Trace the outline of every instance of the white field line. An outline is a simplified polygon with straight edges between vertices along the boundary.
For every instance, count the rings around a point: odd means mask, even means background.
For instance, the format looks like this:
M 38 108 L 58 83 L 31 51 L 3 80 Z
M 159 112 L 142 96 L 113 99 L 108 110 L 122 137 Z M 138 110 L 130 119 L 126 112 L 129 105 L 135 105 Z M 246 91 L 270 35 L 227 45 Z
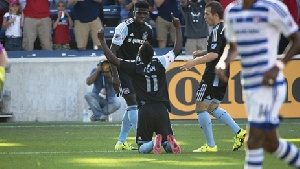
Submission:
M 123 153 L 134 152 L 138 153 L 138 151 L 134 150 L 129 151 L 127 150 L 123 151 L 105 150 L 107 151 L 103 150 L 102 151 L 98 150 L 100 151 L 68 151 L 56 152 L 52 152 L 46 151 L 48 152 L 0 152 L 0 155 L 32 155 L 49 154 L 83 154 L 100 153 Z M 182 149 L 182 154 L 189 154 L 193 152 L 193 150 L 191 149 Z M 232 149 L 218 149 L 218 151 L 232 151 Z M 240 151 L 244 151 L 244 149 L 242 148 L 238 150 Z M 198 153 L 194 153 L 192 154 L 196 154 Z
M 17 125 L 5 126 L 1 126 L 1 123 L 0 125 L 0 129 L 3 128 L 52 128 L 69 127 L 99 127 L 97 126 L 106 127 L 110 127 L 121 126 L 121 124 L 108 124 L 102 123 L 104 124 L 94 124 L 96 125 L 90 124 L 72 124 L 54 125 L 55 124 L 47 125 L 41 125 L 43 126 L 37 125 Z M 172 126 L 197 126 L 200 124 L 172 124 Z M 291 123 L 287 122 L 283 122 L 279 124 L 281 125 L 283 124 L 296 125 L 300 125 L 300 121 L 299 123 L 297 122 Z M 246 125 L 246 123 L 238 123 L 238 125 Z M 224 125 L 226 124 L 222 124 L 218 123 L 219 124 L 212 124 L 215 125 Z

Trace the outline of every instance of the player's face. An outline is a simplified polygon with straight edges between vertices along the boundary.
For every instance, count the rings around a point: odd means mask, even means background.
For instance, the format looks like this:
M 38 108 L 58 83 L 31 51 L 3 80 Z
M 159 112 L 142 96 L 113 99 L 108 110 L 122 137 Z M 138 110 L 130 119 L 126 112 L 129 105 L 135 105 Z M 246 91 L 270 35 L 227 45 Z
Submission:
M 214 17 L 211 12 L 211 7 L 207 7 L 205 10 L 205 13 L 204 18 L 206 22 L 209 26 L 214 26 Z
M 134 12 L 134 18 L 136 22 L 140 24 L 144 24 L 147 20 L 149 16 L 149 9 L 145 8 L 136 8 Z

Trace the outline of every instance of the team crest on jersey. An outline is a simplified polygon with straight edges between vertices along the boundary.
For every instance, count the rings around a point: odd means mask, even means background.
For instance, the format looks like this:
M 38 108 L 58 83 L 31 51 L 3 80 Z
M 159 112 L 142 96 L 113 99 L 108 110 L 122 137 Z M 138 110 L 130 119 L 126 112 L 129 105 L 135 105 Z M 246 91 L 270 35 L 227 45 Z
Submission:
M 254 23 L 258 23 L 261 22 L 262 18 L 259 16 L 255 16 L 254 18 L 253 16 L 253 21 Z
M 147 40 L 148 34 L 147 32 L 144 32 L 142 36 L 143 41 L 144 40 Z
M 123 88 L 122 91 L 123 95 L 124 93 L 125 95 L 130 93 L 130 92 L 129 88 Z

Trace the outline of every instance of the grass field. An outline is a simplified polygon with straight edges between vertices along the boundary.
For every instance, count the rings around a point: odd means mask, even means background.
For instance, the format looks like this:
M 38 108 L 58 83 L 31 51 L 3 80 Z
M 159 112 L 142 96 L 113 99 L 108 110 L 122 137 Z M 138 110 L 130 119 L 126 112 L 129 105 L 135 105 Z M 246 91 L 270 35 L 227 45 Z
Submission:
M 140 154 L 136 151 L 114 151 L 114 146 L 118 138 L 120 127 L 120 122 L 88 123 L 61 122 L 49 123 L 0 123 L 0 169 L 33 169 L 37 168 L 50 169 L 74 169 L 78 168 L 87 169 L 92 168 L 123 169 L 159 169 L 163 168 L 186 169 L 200 168 L 205 169 L 242 169 L 243 167 L 245 153 L 243 148 L 238 151 L 232 152 L 232 143 L 233 134 L 229 128 L 218 123 L 218 121 L 213 121 L 213 128 L 215 140 L 219 150 L 217 153 L 193 153 L 192 150 L 201 146 L 205 141 L 201 130 L 196 120 L 180 121 L 172 121 L 175 136 L 182 149 L 182 154 L 166 154 L 163 150 L 161 155 L 147 154 Z M 280 127 L 280 133 L 282 137 L 287 139 L 300 147 L 300 119 L 284 119 Z M 286 164 L 270 155 L 265 154 L 264 168 L 269 169 L 282 169 L 289 168 Z M 236 120 L 241 127 L 245 128 L 246 120 Z M 134 133 L 131 131 L 128 141 L 134 144 Z

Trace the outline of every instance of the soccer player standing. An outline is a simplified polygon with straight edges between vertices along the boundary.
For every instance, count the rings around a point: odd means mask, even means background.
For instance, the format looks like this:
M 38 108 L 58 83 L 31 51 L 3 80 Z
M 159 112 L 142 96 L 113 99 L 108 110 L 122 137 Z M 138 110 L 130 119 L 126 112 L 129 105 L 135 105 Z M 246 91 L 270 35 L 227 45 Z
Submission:
M 128 19 L 121 23 L 116 27 L 114 36 L 112 42 L 111 49 L 115 56 L 122 59 L 127 60 L 136 60 L 137 55 L 139 48 L 146 40 L 151 42 L 152 34 L 152 27 L 146 22 L 149 16 L 149 4 L 145 1 L 139 1 L 135 3 L 134 13 L 134 17 Z M 115 150 L 131 150 L 133 147 L 125 141 L 132 127 L 136 133 L 138 116 L 137 111 L 136 94 L 132 82 L 132 78 L 126 72 L 122 71 L 116 71 L 115 67 L 111 67 L 113 68 L 113 82 L 114 88 L 118 93 L 119 89 L 120 79 L 121 83 L 122 90 L 121 92 L 127 104 L 127 108 L 123 116 L 121 129 L 118 141 L 115 146 Z
M 244 169 L 258 169 L 262 168 L 264 155 L 264 151 L 270 153 L 276 157 L 282 159 L 290 165 L 300 169 L 300 158 L 299 149 L 294 145 L 279 137 L 277 129 L 279 125 L 279 111 L 285 99 L 287 86 L 282 69 L 294 55 L 298 53 L 300 48 L 300 35 L 298 31 L 298 27 L 286 7 L 281 1 L 263 0 L 239 0 L 232 3 L 226 8 L 225 15 L 225 24 L 227 28 L 226 36 L 230 44 L 227 58 L 223 61 L 218 62 L 216 69 L 221 80 L 227 81 L 228 77 L 224 74 L 230 61 L 239 54 L 241 58 L 242 72 L 242 81 L 246 102 L 246 108 L 248 115 L 248 122 L 246 144 L 246 153 Z M 282 33 L 291 40 L 292 44 L 285 55 L 281 60 L 277 60 L 277 50 L 280 33 Z
M 136 97 L 139 108 L 138 125 L 136 137 L 136 141 L 138 145 L 140 153 L 149 153 L 153 150 L 155 154 L 161 154 L 161 145 L 165 148 L 166 152 L 172 152 L 176 154 L 182 153 L 180 147 L 177 143 L 173 135 L 173 131 L 171 127 L 168 111 L 171 107 L 170 104 L 165 71 L 167 68 L 181 52 L 182 48 L 182 36 L 179 19 L 172 16 L 173 20 L 173 24 L 176 30 L 176 38 L 174 49 L 162 56 L 153 58 L 154 52 L 153 48 L 148 42 L 144 42 L 140 48 L 138 54 L 140 60 L 132 62 L 117 58 L 109 49 L 106 44 L 104 37 L 104 30 L 102 29 L 98 34 L 98 36 L 102 45 L 104 54 L 110 62 L 118 67 L 120 71 L 127 72 L 131 77 L 136 93 Z M 155 131 L 156 134 L 155 141 L 152 141 L 152 136 Z
M 181 70 L 188 70 L 197 65 L 206 63 L 206 67 L 203 76 L 196 94 L 196 106 L 195 111 L 198 116 L 198 120 L 199 124 L 203 131 L 206 138 L 206 144 L 195 150 L 192 152 L 217 152 L 218 150 L 213 137 L 212 126 L 211 120 L 208 114 L 210 114 L 223 123 L 230 127 L 235 135 L 234 140 L 233 151 L 238 150 L 242 146 L 246 131 L 238 126 L 235 122 L 231 117 L 229 113 L 225 110 L 219 107 L 220 102 L 222 101 L 226 91 L 228 83 L 220 81 L 215 73 L 215 67 L 222 55 L 226 45 L 226 41 L 224 33 L 223 9 L 220 3 L 214 1 L 208 3 L 205 8 L 205 14 L 204 16 L 205 20 L 209 26 L 213 26 L 213 29 L 208 39 L 207 51 L 203 51 L 199 52 L 200 57 L 198 57 L 192 60 L 189 60 L 181 66 Z M 229 73 L 229 70 L 226 72 Z

